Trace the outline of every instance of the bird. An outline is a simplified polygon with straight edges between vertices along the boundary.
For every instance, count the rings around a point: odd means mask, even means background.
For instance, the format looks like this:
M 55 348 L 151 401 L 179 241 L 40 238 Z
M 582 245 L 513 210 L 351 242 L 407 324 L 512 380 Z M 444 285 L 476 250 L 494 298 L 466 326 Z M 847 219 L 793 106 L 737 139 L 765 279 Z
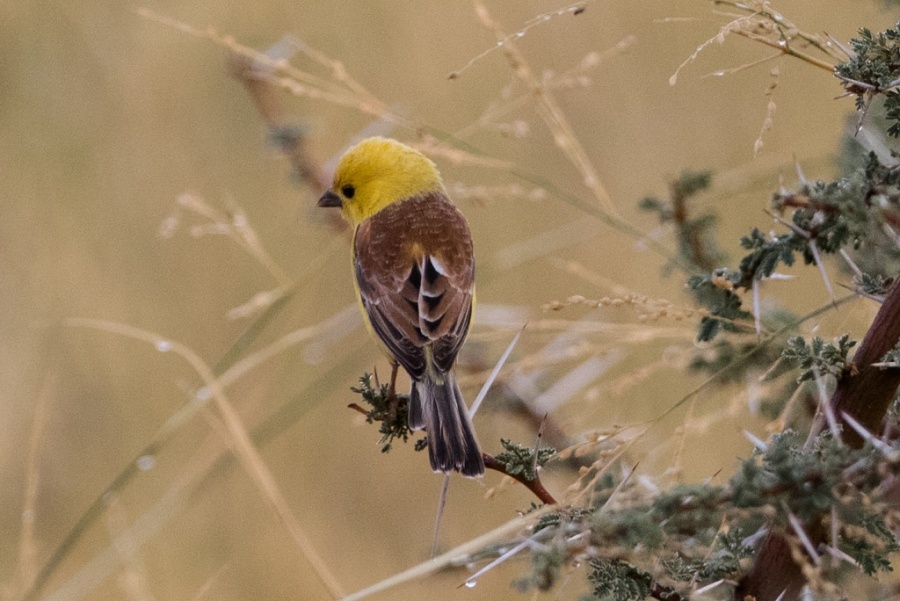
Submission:
M 408 423 L 412 430 L 426 430 L 430 465 L 435 472 L 449 473 L 455 471 L 467 477 L 480 477 L 486 470 L 480 447 L 453 368 L 471 324 L 475 295 L 475 265 L 472 236 L 466 219 L 451 201 L 436 165 L 421 152 L 391 138 L 375 137 L 362 140 L 341 155 L 330 186 L 319 199 L 317 206 L 338 208 L 353 229 L 352 255 L 355 287 L 366 325 L 391 361 L 403 367 L 412 380 L 409 402 Z

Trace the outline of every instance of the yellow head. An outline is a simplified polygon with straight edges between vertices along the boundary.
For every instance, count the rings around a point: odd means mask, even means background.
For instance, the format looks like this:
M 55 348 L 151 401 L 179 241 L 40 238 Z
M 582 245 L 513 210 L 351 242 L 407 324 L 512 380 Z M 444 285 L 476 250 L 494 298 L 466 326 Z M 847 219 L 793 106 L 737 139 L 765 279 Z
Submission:
M 443 183 L 434 163 L 421 153 L 397 141 L 381 137 L 374 137 L 363 140 L 346 152 L 342 157 L 335 172 L 332 186 L 320 199 L 317 205 L 327 207 L 340 207 L 344 216 L 355 226 L 393 203 L 431 192 L 444 192 Z

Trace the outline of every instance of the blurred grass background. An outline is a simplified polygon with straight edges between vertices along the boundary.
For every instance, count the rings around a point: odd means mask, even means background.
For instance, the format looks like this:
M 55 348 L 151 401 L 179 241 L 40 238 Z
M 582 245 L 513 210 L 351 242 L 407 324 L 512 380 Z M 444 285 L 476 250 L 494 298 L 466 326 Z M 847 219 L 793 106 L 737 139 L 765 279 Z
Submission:
M 5 197 L 0 214 L 0 407 L 3 415 L 0 442 L 0 575 L 6 599 L 16 599 L 89 506 L 201 384 L 192 368 L 173 354 L 113 334 L 66 326 L 61 320 L 75 315 L 132 324 L 181 342 L 214 365 L 251 320 L 228 320 L 226 313 L 276 284 L 262 266 L 223 235 L 192 236 L 190 227 L 203 221 L 176 207 L 176 197 L 189 190 L 224 212 L 239 206 L 276 263 L 298 282 L 296 293 L 249 350 L 258 350 L 294 329 L 317 325 L 353 303 L 348 242 L 313 206 L 321 190 L 296 185 L 283 158 L 266 141 L 266 131 L 241 84 L 227 75 L 223 48 L 137 16 L 129 3 L 5 3 L 0 10 L 0 128 Z M 810 177 L 828 177 L 851 100 L 833 100 L 842 91 L 832 77 L 797 61 L 781 59 L 722 78 L 701 76 L 762 58 L 769 50 L 737 38 L 710 47 L 669 86 L 675 68 L 728 19 L 703 2 L 590 3 L 584 14 L 554 17 L 517 40 L 533 68 L 560 73 L 630 37 L 634 43 L 587 73 L 591 85 L 558 91 L 559 100 L 621 213 L 643 231 L 655 230 L 654 219 L 634 210 L 641 196 L 665 193 L 665 182 L 685 168 L 715 170 L 714 188 L 701 201 L 721 215 L 720 244 L 735 255 L 738 237 L 753 224 L 770 227 L 761 210 L 780 177 L 793 182 L 795 157 Z M 262 455 L 317 551 L 347 592 L 354 591 L 427 558 L 441 480 L 408 445 L 381 456 L 375 432 L 344 406 L 353 399 L 348 388 L 364 370 L 388 370 L 351 308 L 344 326 L 280 354 L 227 388 L 245 426 L 253 429 L 287 405 L 299 416 L 261 445 Z M 326 591 L 246 474 L 234 464 L 223 464 L 188 494 L 171 497 L 172 488 L 211 465 L 227 442 L 199 415 L 172 438 L 149 468 L 108 500 L 105 515 L 70 552 L 43 592 L 46 599 L 234 599 L 329 598 Z M 203 29 L 207 26 L 261 50 L 290 33 L 336 60 L 375 95 L 414 122 L 450 133 L 467 129 L 508 92 L 522 94 L 501 51 L 490 52 L 449 81 L 448 76 L 497 43 L 466 3 L 270 2 L 237 2 L 149 2 L 147 8 Z M 588 318 L 637 325 L 636 313 L 626 308 L 541 314 L 541 304 L 577 293 L 593 298 L 615 294 L 561 268 L 560 261 L 572 261 L 616 285 L 686 305 L 680 274 L 660 277 L 663 259 L 566 203 L 503 170 L 455 165 L 437 158 L 449 186 L 521 186 L 524 195 L 457 198 L 477 241 L 480 310 L 462 366 L 490 368 L 523 320 Z M 552 415 L 569 434 L 655 417 L 698 383 L 673 367 L 693 346 L 689 325 L 659 322 L 669 333 L 642 344 L 625 344 L 616 335 L 584 334 L 568 344 L 590 343 L 610 363 Z M 465 139 L 481 150 L 582 199 L 591 197 L 528 101 L 501 121 L 528 125 L 523 139 L 476 126 Z M 500 480 L 490 473 L 481 483 L 454 479 L 442 528 L 442 547 L 449 548 L 503 523 L 532 501 L 520 486 L 488 502 L 481 497 Z M 775 7 L 805 29 L 848 40 L 860 26 L 881 30 L 895 19 L 880 2 L 784 0 Z M 327 102 L 284 96 L 288 113 L 308 128 L 312 154 L 323 163 L 337 155 L 372 118 Z M 734 421 L 689 438 L 683 451 L 687 478 L 729 471 L 750 448 L 740 429 L 763 427 L 739 405 Z M 460 590 L 463 572 L 435 576 L 378 598 L 489 599 L 512 595 L 515 564 Z M 497 451 L 500 436 L 531 442 L 533 426 L 490 408 L 492 396 L 476 423 L 486 450 Z M 828 301 L 820 280 L 809 270 L 776 293 L 799 314 Z M 665 441 L 684 418 L 683 411 L 664 423 L 652 443 L 631 457 L 652 475 L 668 468 L 672 449 Z M 510 34 L 532 18 L 566 6 L 531 0 L 488 5 Z M 752 149 L 762 127 L 773 65 L 778 65 L 775 122 L 757 159 Z M 527 329 L 509 367 L 550 342 L 558 330 Z M 857 303 L 824 318 L 821 323 L 864 323 L 872 308 Z M 583 358 L 551 368 L 539 383 L 544 391 Z M 699 399 L 698 414 L 728 406 L 729 394 Z M 561 493 L 573 475 L 550 470 L 548 485 Z M 160 236 L 160 226 L 176 211 L 182 221 L 170 237 Z M 417 132 L 397 127 L 390 135 L 414 142 Z M 473 398 L 482 380 L 473 375 L 465 394 Z M 577 598 L 583 591 L 574 583 L 561 597 Z M 316 70 L 301 54 L 294 64 Z M 642 381 L 637 369 L 657 365 Z M 34 511 L 22 517 L 30 493 Z

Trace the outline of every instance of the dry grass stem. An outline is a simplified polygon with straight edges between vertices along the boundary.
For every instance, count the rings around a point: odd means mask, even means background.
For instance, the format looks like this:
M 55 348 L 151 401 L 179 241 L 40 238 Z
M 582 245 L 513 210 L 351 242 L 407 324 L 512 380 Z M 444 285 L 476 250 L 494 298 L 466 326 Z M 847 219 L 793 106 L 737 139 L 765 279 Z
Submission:
M 178 355 L 188 362 L 198 375 L 214 400 L 226 427 L 229 438 L 227 442 L 263 497 L 267 501 L 333 598 L 344 596 L 342 588 L 328 566 L 321 558 L 298 521 L 291 511 L 274 478 L 251 439 L 242 421 L 226 396 L 222 385 L 205 362 L 187 346 L 133 326 L 109 321 L 81 318 L 71 318 L 66 320 L 67 325 L 101 330 L 153 344 L 158 349 L 164 348 Z
M 766 112 L 760 131 L 754 145 L 754 157 L 758 156 L 764 145 L 763 138 L 766 133 L 772 128 L 774 121 L 774 116 L 777 106 L 772 98 L 774 91 L 778 84 L 778 79 L 780 72 L 778 67 L 774 67 L 770 72 L 772 79 L 764 94 L 768 100 Z
M 535 17 L 528 21 L 524 27 L 513 34 L 504 36 L 500 39 L 495 47 L 491 47 L 469 60 L 463 67 L 450 73 L 448 79 L 456 79 L 460 77 L 463 72 L 476 63 L 513 40 L 524 38 L 528 31 L 537 26 L 548 22 L 555 16 L 560 16 L 573 13 L 577 11 L 583 11 L 588 1 L 584 0 L 552 12 L 544 13 Z
M 40 481 L 40 450 L 49 413 L 48 409 L 51 399 L 55 396 L 58 377 L 56 369 L 50 369 L 46 374 L 34 407 L 34 419 L 29 438 L 25 463 L 25 476 L 24 499 L 21 517 L 21 530 L 18 555 L 19 591 L 26 591 L 31 587 L 37 574 L 37 546 L 34 532 L 36 517 L 36 510 Z
M 493 261 L 493 267 L 499 270 L 504 271 L 529 262 L 552 254 L 580 243 L 595 239 L 597 234 L 596 224 L 584 219 L 578 219 L 550 229 L 545 229 L 527 239 L 516 242 L 501 249 L 497 252 Z
M 614 453 L 622 443 L 622 440 L 627 440 L 626 432 L 635 426 L 612 426 L 612 427 L 585 432 L 582 436 L 586 440 L 569 446 L 557 452 L 554 460 L 567 460 L 573 457 L 582 457 L 595 451 L 599 451 L 608 455 Z
M 118 583 L 125 593 L 125 597 L 132 601 L 154 601 L 155 597 L 150 589 L 146 569 L 140 553 L 140 544 L 133 535 L 126 510 L 116 494 L 111 493 L 106 496 L 105 513 L 105 519 L 113 547 L 120 556 L 123 569 L 118 579 Z
M 517 332 L 493 368 L 475 399 L 472 403 L 469 412 L 470 418 L 473 418 L 480 407 L 487 393 L 518 342 L 528 324 L 524 324 L 521 329 Z
M 589 269 L 582 263 L 572 260 L 554 257 L 549 259 L 551 264 L 569 274 L 576 276 L 589 283 L 600 288 L 610 290 L 614 295 L 622 297 L 639 294 L 636 291 L 616 281 L 593 270 Z
M 813 256 L 821 278 L 831 301 L 834 302 L 835 298 L 834 290 L 829 278 L 816 243 L 814 238 L 810 238 L 808 244 L 811 252 Z
M 86 598 L 99 586 L 120 568 L 124 559 L 115 541 L 106 548 L 95 554 L 91 560 L 86 563 L 59 585 L 53 592 L 39 597 L 44 601 L 73 601 Z M 153 538 L 174 515 L 179 505 L 187 500 L 176 494 L 163 496 L 150 511 L 146 512 L 129 526 L 127 536 L 131 538 L 134 545 L 141 546 Z M 30 595 L 28 599 L 37 599 L 38 597 Z
M 502 476 L 500 482 L 496 485 L 487 489 L 482 497 L 486 500 L 490 500 L 499 496 L 508 490 L 521 490 L 515 487 L 519 483 L 510 476 Z
M 233 76 L 242 83 L 256 106 L 262 119 L 269 129 L 270 138 L 285 156 L 299 179 L 314 190 L 320 190 L 329 186 L 328 175 L 313 158 L 309 150 L 308 138 L 302 128 L 296 126 L 289 121 L 283 107 L 278 88 L 271 80 L 271 71 L 257 64 L 247 57 L 229 54 L 228 66 Z M 286 41 L 283 40 L 267 50 L 267 55 L 282 56 L 287 59 L 292 52 L 285 52 Z
M 555 143 L 574 165 L 582 176 L 583 182 L 592 192 L 601 210 L 609 217 L 619 219 L 618 211 L 589 158 L 586 151 L 579 141 L 571 124 L 556 100 L 551 90 L 546 87 L 534 73 L 515 43 L 503 31 L 481 0 L 473 0 L 475 11 L 484 26 L 494 33 L 515 74 L 532 92 L 540 115 L 553 135 Z
M 227 318 L 231 320 L 235 320 L 257 315 L 284 297 L 293 293 L 296 288 L 295 282 L 301 282 L 320 270 L 330 259 L 338 249 L 344 247 L 345 242 L 342 237 L 336 236 L 322 251 L 306 262 L 301 272 L 294 277 L 291 283 L 269 290 L 262 291 L 256 294 L 245 303 L 228 311 Z
M 545 312 L 558 311 L 574 306 L 582 305 L 590 308 L 609 307 L 633 307 L 637 312 L 639 322 L 654 322 L 664 318 L 669 318 L 679 321 L 696 317 L 711 317 L 723 322 L 751 331 L 755 331 L 755 326 L 748 323 L 712 315 L 708 310 L 701 308 L 678 307 L 666 299 L 654 299 L 642 294 L 631 293 L 620 297 L 603 297 L 599 299 L 589 299 L 581 295 L 574 295 L 569 297 L 564 301 L 553 300 L 545 304 L 542 308 Z M 763 329 L 763 333 L 770 333 Z
M 696 47 L 693 53 L 679 65 L 669 79 L 669 84 L 672 86 L 676 85 L 679 76 L 682 70 L 695 61 L 701 53 L 714 43 L 723 44 L 727 36 L 737 31 L 751 20 L 751 16 L 741 16 L 722 26 L 717 34 Z
M 336 105 L 355 109 L 365 114 L 381 119 L 388 119 L 397 123 L 406 123 L 405 119 L 391 113 L 386 105 L 351 78 L 341 63 L 327 58 L 304 43 L 295 41 L 297 48 L 330 70 L 332 79 L 326 79 L 293 67 L 285 59 L 274 59 L 267 54 L 239 44 L 232 37 L 219 34 L 213 27 L 201 29 L 159 14 L 147 8 L 138 8 L 136 11 L 139 16 L 195 37 L 208 40 L 228 50 L 236 55 L 245 57 L 253 62 L 271 70 L 273 75 L 270 81 L 296 95 L 329 102 Z
M 549 505 L 513 519 L 502 525 L 482 535 L 472 539 L 428 561 L 416 565 L 404 571 L 344 597 L 341 601 L 358 601 L 397 587 L 405 583 L 420 579 L 447 568 L 454 567 L 465 561 L 468 556 L 501 539 L 528 529 L 542 516 L 550 513 L 559 511 L 559 506 Z
M 209 222 L 191 227 L 191 234 L 196 237 L 211 234 L 226 235 L 235 242 L 262 265 L 284 289 L 291 285 L 292 280 L 271 257 L 261 243 L 258 236 L 253 228 L 249 223 L 246 213 L 231 200 L 232 209 L 228 214 L 220 212 L 214 208 L 199 195 L 191 193 L 183 193 L 177 199 L 177 206 L 182 209 L 193 213 L 209 220 Z M 166 236 L 170 235 L 175 232 L 170 228 L 166 228 Z
M 312 326 L 292 331 L 265 347 L 240 359 L 220 375 L 217 383 L 224 388 L 229 386 L 266 362 L 291 348 L 327 334 L 331 336 L 350 333 L 348 328 L 356 329 L 362 322 L 358 319 L 359 313 L 357 305 L 349 305 L 334 315 Z M 206 406 L 213 396 L 208 388 L 203 387 L 193 394 L 190 402 L 170 417 L 157 432 L 155 439 L 160 441 L 187 423 L 194 417 L 199 409 Z
M 636 344 L 667 338 L 673 339 L 692 340 L 696 337 L 696 332 L 688 327 L 670 327 L 652 326 L 643 323 L 631 324 L 606 323 L 592 320 L 585 320 L 575 321 L 559 319 L 543 319 L 529 322 L 529 332 L 566 332 L 580 334 L 605 334 L 615 337 L 617 342 Z M 516 326 L 499 325 L 494 327 L 506 330 L 513 330 Z
M 813 34 L 803 31 L 783 15 L 772 8 L 772 2 L 768 0 L 750 0 L 746 2 L 737 2 L 729 0 L 713 0 L 717 4 L 730 6 L 736 9 L 753 14 L 759 20 L 758 29 L 768 33 L 774 37 L 790 41 L 800 41 L 808 47 L 813 48 L 837 62 L 844 62 L 851 56 L 852 52 L 842 44 L 838 43 L 828 34 Z
M 750 412 L 751 399 L 759 392 L 746 386 L 726 398 L 722 407 L 711 412 L 707 412 L 700 416 L 690 415 L 686 417 L 681 426 L 684 430 L 686 435 L 697 435 L 706 434 L 717 428 L 721 429 L 725 423 L 746 418 Z M 697 400 L 692 399 L 692 404 Z
M 723 77 L 735 74 L 781 57 L 782 53 L 775 53 L 757 60 L 731 68 L 725 69 L 719 69 L 703 76 L 701 78 L 718 77 Z
M 623 440 L 619 437 L 626 429 L 621 429 L 615 439 L 603 438 L 602 443 L 614 442 L 617 446 L 600 453 L 600 457 L 588 467 L 582 467 L 579 476 L 564 492 L 567 504 L 578 505 L 585 503 L 584 496 L 594 494 L 597 482 L 621 459 L 628 450 L 650 430 L 650 426 L 645 426 L 627 440 Z M 576 456 L 590 452 L 594 448 L 581 444 L 576 452 Z M 633 426 L 629 429 L 634 429 L 638 426 Z M 560 458 L 567 456 L 559 454 Z
M 331 316 L 312 326 L 292 331 L 265 347 L 248 355 L 236 363 L 222 374 L 219 380 L 223 386 L 227 386 L 241 378 L 247 373 L 267 361 L 297 345 L 326 335 L 331 336 L 343 336 L 362 325 L 358 307 L 355 303 L 344 307 Z
M 802 385 L 797 385 L 777 418 L 766 424 L 765 429 L 770 434 L 781 432 L 792 423 L 795 412 L 798 404 L 798 400 L 806 394 L 806 388 Z
M 477 121 L 455 132 L 452 136 L 457 139 L 463 139 L 478 131 L 492 131 L 517 138 L 524 138 L 531 132 L 527 122 L 517 121 L 510 124 L 497 122 L 498 120 L 530 103 L 533 97 L 533 92 L 529 92 L 490 105 Z M 593 51 L 584 56 L 578 65 L 557 74 L 547 74 L 543 79 L 543 85 L 548 89 L 567 89 L 590 86 L 594 81 L 586 74 L 610 59 L 627 51 L 637 40 L 636 36 L 630 35 L 624 38 L 613 47 L 601 52 Z M 476 57 L 467 66 L 491 52 L 501 47 L 497 46 Z M 522 37 L 514 33 L 513 39 Z M 456 71 L 457 76 L 463 71 Z M 508 96 L 511 92 L 502 95 Z
M 515 164 L 511 162 L 479 155 L 450 146 L 438 140 L 433 136 L 421 132 L 419 142 L 412 142 L 410 146 L 431 157 L 439 157 L 448 161 L 452 164 L 458 166 L 474 166 L 505 171 L 511 170 Z
M 526 188 L 516 183 L 504 184 L 494 186 L 478 185 L 469 185 L 457 181 L 447 185 L 450 196 L 457 202 L 466 201 L 478 203 L 482 205 L 500 201 L 515 200 L 541 201 L 547 199 L 547 191 L 539 187 Z
M 213 585 L 224 571 L 228 564 L 224 564 L 216 570 L 204 583 L 191 598 L 191 601 L 200 601 L 206 597 L 207 597 Z
M 433 532 L 432 546 L 430 556 L 432 558 L 436 557 L 438 552 L 440 527 L 446 504 L 450 481 L 450 474 L 445 474 L 444 476 L 437 507 Z
M 234 321 L 251 317 L 260 313 L 291 292 L 295 288 L 292 286 L 279 286 L 273 289 L 258 292 L 245 303 L 229 310 L 226 315 L 228 320 Z
M 678 400 L 652 421 L 656 422 L 663 419 L 713 384 L 719 381 L 722 376 L 741 366 L 758 352 L 778 337 L 796 328 L 800 325 L 822 314 L 856 298 L 856 294 L 850 294 L 835 301 L 812 311 L 794 321 L 763 337 L 754 347 L 735 358 L 732 362 L 709 377 Z
M 289 38 L 291 43 L 301 52 L 330 71 L 333 80 L 341 84 L 358 97 L 365 100 L 367 105 L 376 106 L 384 106 L 379 99 L 351 76 L 342 62 L 331 58 L 313 48 L 305 42 L 293 36 Z
M 182 510 L 188 505 L 190 495 L 224 453 L 224 448 L 220 446 L 211 453 L 203 449 L 184 462 L 182 471 L 153 505 L 133 522 L 129 528 L 129 535 L 137 546 L 141 546 L 149 541 L 155 536 Z M 55 591 L 42 597 L 47 601 L 69 601 L 85 598 L 121 565 L 122 557 L 113 543 L 100 552 L 59 585 Z M 218 442 L 218 438 L 212 435 L 210 439 Z M 37 599 L 36 595 L 31 595 L 27 598 Z
M 675 434 L 676 446 L 671 465 L 669 468 L 670 473 L 674 474 L 678 480 L 683 472 L 682 461 L 683 455 L 687 440 L 688 428 L 684 425 L 691 423 L 694 417 L 694 412 L 696 405 L 696 399 L 693 399 L 688 406 L 683 424 L 676 429 Z
M 506 372 L 523 374 L 532 371 L 543 372 L 549 367 L 565 364 L 591 356 L 605 355 L 610 352 L 608 345 L 595 344 L 585 341 L 581 341 L 574 344 L 563 352 L 550 355 L 539 352 L 530 353 L 515 361 L 509 361 L 505 362 Z M 493 370 L 481 369 L 473 372 L 467 369 L 466 373 L 457 375 L 457 380 L 460 385 L 471 386 L 482 383 L 488 378 Z M 507 337 L 504 331 L 503 340 Z
M 802 31 L 782 15 L 771 8 L 771 3 L 767 0 L 751 0 L 747 2 L 732 2 L 724 0 L 715 0 L 716 4 L 727 5 L 739 10 L 740 14 L 727 14 L 726 16 L 733 19 L 721 27 L 716 35 L 699 45 L 689 57 L 681 63 L 669 80 L 670 85 L 675 85 L 680 73 L 685 67 L 694 62 L 699 55 L 713 44 L 723 44 L 728 36 L 737 35 L 778 50 L 778 56 L 791 56 L 833 74 L 835 63 L 847 60 L 841 56 L 841 49 L 836 47 L 827 37 L 819 36 Z M 797 49 L 797 45 L 814 48 L 832 59 L 834 63 L 823 60 Z M 713 75 L 723 75 L 745 67 L 740 67 L 730 71 L 717 71 Z M 773 57 L 767 57 L 758 62 L 769 60 Z
M 607 402 L 617 398 L 621 398 L 636 386 L 649 381 L 651 377 L 663 370 L 673 369 L 672 360 L 664 359 L 647 363 L 625 374 L 587 391 L 585 397 L 588 402 L 598 402 L 602 399 Z
M 623 351 L 614 350 L 601 357 L 592 356 L 579 363 L 562 375 L 554 380 L 552 384 L 527 403 L 530 410 L 540 415 L 556 412 L 570 401 L 585 388 L 623 360 L 626 356 Z
M 478 578 L 492 570 L 513 557 L 530 546 L 536 541 L 538 536 L 546 539 L 547 533 L 538 532 L 525 539 L 505 552 L 466 579 L 464 583 L 458 587 L 465 586 L 475 586 Z
M 597 514 L 602 513 L 608 509 L 615 506 L 614 500 L 629 484 L 639 465 L 635 464 L 631 469 L 626 472 L 623 465 L 623 477 L 616 487 L 600 507 L 596 511 Z M 593 496 L 595 492 L 593 489 L 594 482 L 592 482 L 591 489 L 591 495 Z M 591 506 L 594 506 L 593 497 L 591 501 Z

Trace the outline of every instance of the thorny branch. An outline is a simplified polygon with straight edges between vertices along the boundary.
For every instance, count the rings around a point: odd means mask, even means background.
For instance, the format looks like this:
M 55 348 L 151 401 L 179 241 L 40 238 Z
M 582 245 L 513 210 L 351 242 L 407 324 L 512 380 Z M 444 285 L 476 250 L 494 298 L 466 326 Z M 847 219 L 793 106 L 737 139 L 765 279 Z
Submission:
M 900 385 L 900 370 L 874 367 L 889 350 L 895 347 L 900 339 L 900 280 L 893 284 L 854 357 L 855 370 L 841 378 L 829 402 L 839 422 L 843 424 L 842 437 L 845 443 L 854 448 L 860 448 L 864 441 L 856 429 L 848 426 L 846 415 L 870 431 L 879 431 L 888 408 Z M 742 601 L 750 595 L 758 601 L 792 600 L 797 598 L 806 581 L 802 568 L 795 560 L 792 548 L 783 536 L 770 531 L 763 544 L 752 569 L 735 590 L 734 601 Z M 814 543 L 822 542 L 825 534 L 821 521 L 805 524 L 807 534 Z M 820 422 L 826 419 L 822 414 Z
M 541 482 L 538 474 L 533 480 L 529 480 L 522 474 L 508 474 L 505 464 L 496 460 L 496 458 L 486 453 L 482 453 L 486 469 L 495 470 L 514 479 L 530 490 L 541 502 L 547 505 L 552 505 L 557 503 L 556 499 L 546 489 Z
M 553 496 L 543 485 L 537 473 L 534 479 L 528 479 L 523 473 L 510 473 L 504 463 L 492 455 L 482 452 L 483 459 L 486 468 L 502 473 L 520 483 L 531 491 L 543 504 L 554 505 L 558 503 Z M 384 421 L 388 420 L 386 413 L 377 408 L 373 410 L 368 410 L 357 403 L 350 403 L 347 407 L 366 416 L 368 421 Z M 401 421 L 405 421 L 405 408 L 401 408 L 400 417 Z M 408 402 L 404 396 L 399 396 L 397 400 L 402 403 Z M 362 397 L 366 402 L 371 403 L 373 398 Z M 396 436 L 405 439 L 402 433 Z

